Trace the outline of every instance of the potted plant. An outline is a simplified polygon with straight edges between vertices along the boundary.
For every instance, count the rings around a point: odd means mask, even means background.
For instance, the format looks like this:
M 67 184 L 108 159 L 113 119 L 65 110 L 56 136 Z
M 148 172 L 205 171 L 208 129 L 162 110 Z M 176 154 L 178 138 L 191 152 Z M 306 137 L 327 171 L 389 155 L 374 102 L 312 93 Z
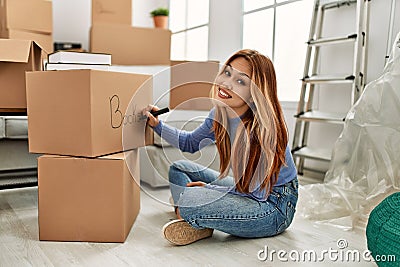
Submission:
M 169 10 L 166 8 L 158 8 L 150 12 L 150 13 L 154 20 L 154 24 L 156 28 L 161 28 L 166 29 L 168 24 L 168 20 Z

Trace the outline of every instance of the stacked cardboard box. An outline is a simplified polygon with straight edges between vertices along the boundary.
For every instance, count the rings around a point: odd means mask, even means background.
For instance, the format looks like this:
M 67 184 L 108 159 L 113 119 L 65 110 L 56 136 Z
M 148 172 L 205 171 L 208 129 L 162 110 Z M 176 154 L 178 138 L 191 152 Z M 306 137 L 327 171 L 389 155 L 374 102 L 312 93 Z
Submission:
M 36 42 L 48 53 L 53 52 L 52 23 L 52 1 L 44 0 L 5 0 L 0 2 L 0 38 L 14 39 L 31 40 Z
M 23 40 L 0 39 L 0 110 L 15 112 L 20 111 L 25 112 L 27 104 L 26 104 L 25 71 L 38 71 L 42 69 L 41 54 L 42 52 L 40 47 L 35 42 Z
M 90 33 L 90 52 L 112 54 L 113 65 L 169 65 L 170 61 L 171 31 L 163 29 L 150 28 L 132 27 L 132 4 L 131 0 L 119 0 L 115 1 L 99 0 L 92 0 L 92 27 Z
M 141 118 L 141 111 L 152 99 L 151 76 L 95 70 L 63 70 L 59 71 L 27 72 L 26 76 L 29 125 L 28 123 L 29 152 L 46 154 L 38 159 L 39 209 L 39 240 L 109 242 L 124 242 L 139 211 L 139 162 L 137 148 L 152 143 L 152 131 L 146 127 L 146 120 Z M 127 142 L 122 143 L 122 134 L 129 137 Z
M 109 24 L 97 24 L 92 26 L 90 36 L 91 39 L 90 48 L 92 52 L 112 54 L 113 65 L 169 65 L 170 61 L 170 49 L 171 31 L 163 29 L 132 27 L 127 25 Z
M 210 98 L 210 92 L 215 79 L 219 71 L 219 61 L 171 61 L 170 107 L 171 109 L 190 110 L 210 110 L 213 105 Z

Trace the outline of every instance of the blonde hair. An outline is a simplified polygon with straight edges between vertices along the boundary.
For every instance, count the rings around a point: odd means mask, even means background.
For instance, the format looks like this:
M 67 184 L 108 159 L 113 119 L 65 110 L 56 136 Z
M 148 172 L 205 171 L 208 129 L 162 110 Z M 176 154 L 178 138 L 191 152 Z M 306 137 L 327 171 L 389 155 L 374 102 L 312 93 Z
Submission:
M 251 81 L 250 90 L 251 98 L 254 104 L 248 102 L 249 108 L 241 118 L 242 124 L 239 124 L 231 151 L 230 137 L 226 129 L 229 128 L 226 108 L 217 105 L 215 108 L 215 114 L 213 126 L 216 141 L 216 145 L 220 156 L 220 179 L 228 175 L 229 169 L 231 162 L 237 191 L 244 193 L 249 193 L 255 190 L 257 185 L 269 193 L 276 182 L 281 168 L 285 163 L 285 153 L 288 140 L 287 129 L 283 114 L 277 95 L 277 86 L 275 70 L 273 64 L 270 59 L 254 50 L 245 49 L 237 52 L 226 61 L 225 65 L 229 64 L 235 59 L 240 57 L 245 59 L 248 63 L 251 70 Z M 216 89 L 216 85 L 214 85 L 211 91 L 211 97 L 215 100 Z

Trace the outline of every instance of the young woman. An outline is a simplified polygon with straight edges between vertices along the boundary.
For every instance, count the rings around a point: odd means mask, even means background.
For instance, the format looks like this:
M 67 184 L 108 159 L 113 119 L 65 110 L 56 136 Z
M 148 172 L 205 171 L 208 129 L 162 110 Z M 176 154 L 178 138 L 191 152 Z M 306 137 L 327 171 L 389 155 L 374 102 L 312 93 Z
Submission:
M 183 151 L 194 152 L 211 143 L 215 143 L 220 157 L 219 173 L 190 161 L 182 160 L 173 163 L 169 171 L 171 190 L 178 219 L 167 223 L 163 229 L 164 237 L 172 243 L 178 245 L 186 245 L 212 235 L 214 229 L 240 237 L 251 238 L 272 236 L 281 233 L 292 223 L 298 196 L 297 172 L 288 145 L 288 135 L 283 113 L 278 100 L 275 70 L 272 63 L 268 58 L 254 50 L 240 50 L 230 57 L 217 77 L 211 93 L 214 106 L 202 125 L 190 132 L 176 129 L 162 122 L 147 111 L 148 123 L 154 130 L 168 142 Z M 227 175 L 232 168 L 233 177 Z M 148 109 L 159 110 L 154 105 Z

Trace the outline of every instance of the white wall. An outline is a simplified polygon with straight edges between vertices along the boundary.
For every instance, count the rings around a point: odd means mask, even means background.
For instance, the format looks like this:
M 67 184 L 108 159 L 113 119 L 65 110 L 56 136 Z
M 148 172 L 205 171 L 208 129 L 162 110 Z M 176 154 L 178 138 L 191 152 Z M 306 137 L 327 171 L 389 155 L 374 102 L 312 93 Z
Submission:
M 60 0 L 53 0 L 53 36 L 54 42 L 74 42 L 81 43 L 84 49 L 88 50 L 89 45 L 89 31 L 91 24 L 91 0 L 70 0 L 66 1 Z
M 241 49 L 242 43 L 242 0 L 210 0 L 209 38 L 209 59 L 221 61 L 221 63 L 225 62 L 228 57 L 236 51 Z
M 150 18 L 150 12 L 155 9 L 159 7 L 163 7 L 168 8 L 169 2 L 168 0 L 132 0 L 132 4 L 133 12 L 132 10 L 133 19 L 132 17 L 133 26 L 142 27 L 154 27 L 153 24 L 153 20 L 151 16 Z

